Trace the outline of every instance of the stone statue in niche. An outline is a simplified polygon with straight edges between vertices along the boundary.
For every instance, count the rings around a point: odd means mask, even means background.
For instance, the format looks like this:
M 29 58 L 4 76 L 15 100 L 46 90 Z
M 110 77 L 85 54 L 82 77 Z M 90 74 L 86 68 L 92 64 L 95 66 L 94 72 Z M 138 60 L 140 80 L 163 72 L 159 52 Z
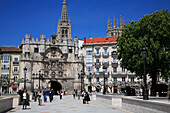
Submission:
M 52 62 L 52 68 L 55 68 L 56 63 L 54 62 Z
M 51 73 L 52 78 L 54 78 L 56 74 L 54 71 Z

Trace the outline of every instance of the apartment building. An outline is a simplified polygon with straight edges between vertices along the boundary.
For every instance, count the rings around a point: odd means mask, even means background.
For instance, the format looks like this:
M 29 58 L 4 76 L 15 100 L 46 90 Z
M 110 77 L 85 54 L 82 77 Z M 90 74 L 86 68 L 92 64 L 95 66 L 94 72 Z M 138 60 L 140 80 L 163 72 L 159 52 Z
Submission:
M 0 60 L 1 62 L 0 67 L 1 65 L 0 70 L 1 68 L 0 72 L 0 76 L 1 82 L 0 81 L 1 87 L 1 92 L 5 90 L 7 94 L 8 93 L 17 93 L 19 84 L 20 74 L 20 58 L 22 51 L 21 49 L 14 47 L 0 47 L 0 57 L 1 55 Z
M 85 88 L 86 90 L 91 91 L 103 92 L 104 84 L 104 77 L 105 79 L 105 84 L 107 92 L 115 93 L 119 92 L 120 93 L 124 93 L 125 91 L 125 87 L 128 86 L 134 87 L 139 93 L 139 84 L 136 82 L 138 81 L 136 77 L 135 78 L 135 73 L 132 73 L 121 66 L 120 60 L 117 59 L 118 52 L 117 51 L 117 45 L 116 47 L 117 42 L 116 41 L 118 36 L 114 36 L 115 37 L 90 38 L 88 39 L 84 38 L 83 51 L 85 70 L 85 80 L 84 78 Z

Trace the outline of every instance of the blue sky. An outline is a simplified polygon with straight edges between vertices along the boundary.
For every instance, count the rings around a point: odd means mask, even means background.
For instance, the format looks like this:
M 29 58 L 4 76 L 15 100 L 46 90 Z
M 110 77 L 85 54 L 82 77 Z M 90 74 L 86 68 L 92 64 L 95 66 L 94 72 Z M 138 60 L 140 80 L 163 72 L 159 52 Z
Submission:
M 165 9 L 170 9 L 170 0 L 66 0 L 67 2 L 68 14 L 71 20 L 72 32 L 72 37 L 78 36 L 78 38 L 83 39 L 84 37 L 88 38 L 89 36 L 96 37 L 106 37 L 107 18 L 109 17 L 113 19 L 113 15 L 119 22 L 121 15 L 125 17 L 125 24 L 128 24 L 131 20 L 137 21 L 145 15 L 150 14 L 155 11 Z M 31 34 L 33 38 L 40 37 L 40 34 L 45 34 L 47 38 L 50 38 L 50 35 L 57 32 L 57 26 L 58 20 L 61 15 L 62 5 L 63 0 L 0 0 L 0 46 L 15 46 L 20 45 L 23 37 L 27 34 Z

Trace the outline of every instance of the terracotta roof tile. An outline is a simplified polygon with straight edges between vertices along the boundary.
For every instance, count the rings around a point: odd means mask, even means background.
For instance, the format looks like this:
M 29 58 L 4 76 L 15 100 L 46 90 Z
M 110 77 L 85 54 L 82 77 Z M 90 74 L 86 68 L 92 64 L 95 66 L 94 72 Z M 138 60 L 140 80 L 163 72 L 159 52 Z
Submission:
M 14 47 L 0 47 L 0 52 L 22 52 L 22 49 Z
M 96 38 L 88 39 L 84 39 L 85 41 L 84 42 L 85 44 L 94 43 L 105 43 L 112 42 L 116 42 L 118 36 L 113 36 L 115 37 L 108 37 Z

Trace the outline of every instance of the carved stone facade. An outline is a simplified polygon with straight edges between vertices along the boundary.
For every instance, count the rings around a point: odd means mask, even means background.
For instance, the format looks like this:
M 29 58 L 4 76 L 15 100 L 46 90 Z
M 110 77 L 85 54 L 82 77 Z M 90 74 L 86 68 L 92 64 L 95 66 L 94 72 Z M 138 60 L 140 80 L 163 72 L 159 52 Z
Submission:
M 81 71 L 83 67 L 83 63 L 78 59 L 79 49 L 79 45 L 78 40 L 79 40 L 76 36 L 72 42 L 71 29 L 71 23 L 69 19 L 68 20 L 67 5 L 66 0 L 63 0 L 63 5 L 61 17 L 58 22 L 57 33 L 57 35 L 53 34 L 52 36 L 51 34 L 51 41 L 50 39 L 46 39 L 46 35 L 40 35 L 40 40 L 32 38 L 32 41 L 31 39 L 31 35 L 26 34 L 25 37 L 22 42 L 21 46 L 22 50 L 21 65 L 22 68 L 26 67 L 27 68 L 26 79 L 26 88 L 30 91 L 39 88 L 39 77 L 40 79 L 40 88 L 48 88 L 48 89 L 53 88 L 55 92 L 55 93 L 61 89 L 65 90 L 68 93 L 72 93 L 70 92 L 74 89 L 80 89 L 80 81 L 78 78 L 78 72 L 80 72 Z M 25 74 L 23 69 L 21 69 L 21 78 L 24 78 L 24 74 Z M 23 88 L 24 84 L 23 82 L 20 86 L 20 88 Z M 40 77 L 38 76 L 41 75 Z

